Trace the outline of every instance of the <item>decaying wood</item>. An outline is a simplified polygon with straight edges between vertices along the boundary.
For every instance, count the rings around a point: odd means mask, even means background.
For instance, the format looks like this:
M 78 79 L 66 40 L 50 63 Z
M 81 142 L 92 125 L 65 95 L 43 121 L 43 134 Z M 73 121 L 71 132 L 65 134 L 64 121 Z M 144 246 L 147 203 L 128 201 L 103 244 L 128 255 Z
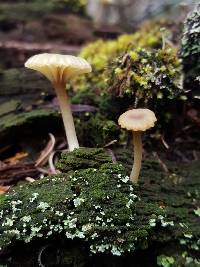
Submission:
M 80 46 L 72 45 L 53 44 L 49 43 L 32 43 L 17 41 L 1 41 L 0 44 L 0 49 L 7 50 L 5 49 L 20 51 L 35 53 L 40 52 L 38 51 L 43 52 L 58 51 L 68 54 L 66 53 L 73 54 L 77 54 L 80 50 Z
M 50 155 L 53 151 L 56 141 L 54 135 L 50 133 L 49 134 L 50 139 L 46 146 L 42 151 L 40 155 L 36 161 L 35 165 L 36 167 L 40 167 L 44 166 L 46 162 L 47 162 Z
M 76 54 L 80 51 L 80 47 L 79 46 L 75 46 L 58 44 L 42 43 L 43 44 L 37 43 L 33 43 L 14 41 L 3 41 L 5 42 L 0 42 L 0 54 L 2 63 L 6 68 L 15 67 L 23 67 L 25 61 L 31 56 L 35 54 L 47 52 L 58 51 L 59 53 L 70 54 Z

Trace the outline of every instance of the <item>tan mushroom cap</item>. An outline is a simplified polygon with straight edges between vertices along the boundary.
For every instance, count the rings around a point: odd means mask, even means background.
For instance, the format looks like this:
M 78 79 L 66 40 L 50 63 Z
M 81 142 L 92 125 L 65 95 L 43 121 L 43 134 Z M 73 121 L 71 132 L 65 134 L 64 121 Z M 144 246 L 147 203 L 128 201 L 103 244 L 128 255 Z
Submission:
M 123 128 L 126 128 L 127 130 L 138 131 L 145 131 L 150 128 L 154 126 L 154 125 L 157 120 L 155 116 L 154 112 L 148 109 L 133 109 L 128 111 L 127 111 L 120 116 L 118 121 L 119 125 Z
M 91 67 L 89 63 L 84 59 L 79 57 L 77 57 L 70 55 L 62 55 L 58 54 L 42 53 L 44 54 L 40 54 L 30 57 L 25 63 L 25 67 L 41 72 L 44 75 L 53 83 L 62 82 L 62 83 L 66 83 L 67 81 L 75 76 L 85 73 L 91 72 Z

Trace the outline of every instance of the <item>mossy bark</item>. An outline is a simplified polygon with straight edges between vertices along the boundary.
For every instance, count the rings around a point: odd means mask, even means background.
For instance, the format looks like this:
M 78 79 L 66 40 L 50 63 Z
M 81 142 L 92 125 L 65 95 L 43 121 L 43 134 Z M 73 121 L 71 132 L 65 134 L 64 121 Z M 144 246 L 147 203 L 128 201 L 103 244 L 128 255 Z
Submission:
M 38 258 L 47 266 L 67 266 L 67 262 L 73 266 L 132 266 L 134 261 L 134 266 L 157 266 L 157 257 L 159 263 L 170 260 L 173 264 L 167 266 L 199 266 L 199 244 L 200 236 L 199 219 L 200 195 L 199 164 L 195 162 L 185 165 L 178 166 L 173 163 L 168 163 L 170 175 L 163 172 L 158 163 L 150 160 L 144 162 L 139 186 L 134 186 L 128 181 L 127 176 L 131 167 L 131 157 L 122 150 L 115 153 L 119 164 L 113 164 L 110 157 L 101 149 L 86 149 L 82 148 L 69 153 L 64 154 L 58 166 L 65 173 L 52 177 L 48 177 L 32 184 L 17 188 L 7 196 L 0 197 L 0 207 L 3 212 L 1 216 L 0 238 L 1 246 L 11 243 L 8 247 L 12 253 L 11 260 L 8 266 L 13 266 L 14 262 L 20 265 L 20 256 L 25 251 L 30 257 L 22 266 L 37 266 Z M 120 163 L 124 164 L 126 159 L 126 170 Z M 52 249 L 57 256 L 52 257 Z M 23 245 L 25 240 L 29 244 Z M 121 256 L 111 256 L 112 254 Z

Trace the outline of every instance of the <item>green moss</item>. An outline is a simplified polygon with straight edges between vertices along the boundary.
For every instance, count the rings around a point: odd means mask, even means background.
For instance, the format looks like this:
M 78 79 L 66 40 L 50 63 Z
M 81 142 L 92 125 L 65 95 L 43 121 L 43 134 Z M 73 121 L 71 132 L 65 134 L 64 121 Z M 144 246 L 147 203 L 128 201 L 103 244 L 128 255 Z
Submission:
M 132 34 L 121 35 L 118 39 L 110 41 L 99 40 L 86 46 L 79 55 L 88 60 L 92 64 L 93 72 L 83 77 L 81 77 L 75 82 L 74 86 L 77 91 L 83 91 L 88 95 L 93 93 L 95 102 L 99 108 L 99 112 L 109 119 L 116 121 L 119 115 L 128 109 L 134 107 L 146 107 L 154 110 L 158 117 L 159 124 L 156 132 L 152 137 L 159 138 L 161 132 L 167 128 L 171 128 L 172 115 L 170 111 L 176 109 L 178 103 L 182 106 L 182 101 L 187 99 L 183 91 L 182 78 L 182 68 L 180 59 L 176 48 L 173 44 L 174 38 L 174 34 L 170 26 L 166 23 L 155 21 L 142 25 L 138 31 Z M 165 33 L 160 29 L 165 27 Z
M 154 106 L 159 105 L 159 101 L 167 101 L 167 99 L 173 99 L 180 93 L 182 88 L 180 83 L 181 73 L 181 64 L 178 58 L 176 49 L 172 47 L 166 46 L 165 48 L 161 48 L 157 50 L 150 50 L 142 48 L 138 48 L 133 51 L 128 52 L 116 60 L 110 73 L 108 83 L 110 87 L 110 90 L 114 96 L 118 96 L 122 97 L 126 94 L 132 101 L 133 105 L 135 102 L 135 107 L 139 106 L 148 106 L 154 102 Z M 120 69 L 120 71 L 115 71 Z
M 194 10 L 189 14 L 184 24 L 181 49 L 181 56 L 183 60 L 183 64 L 185 76 L 185 87 L 190 90 L 193 96 L 199 98 L 199 92 L 200 74 L 199 76 L 200 70 L 200 44 L 199 46 L 200 38 L 200 5 L 198 4 Z
M 4 131 L 16 126 L 19 127 L 25 124 L 26 123 L 30 123 L 38 119 L 47 117 L 52 116 L 57 116 L 55 112 L 53 111 L 42 109 L 38 109 L 30 112 L 20 112 L 20 110 L 17 114 L 13 115 L 14 114 L 4 116 L 0 123 L 0 127 L 2 131 Z
M 1 103 L 0 110 L 0 115 L 2 118 L 2 116 L 10 113 L 15 111 L 19 109 L 21 105 L 21 102 L 16 100 L 13 100 L 6 102 L 2 104 Z
M 76 171 L 75 170 L 91 168 L 97 168 L 101 166 L 102 164 L 106 163 L 110 163 L 112 162 L 111 157 L 107 154 L 106 154 L 102 148 L 97 149 L 95 148 L 78 148 L 80 149 L 75 149 L 73 152 L 63 153 L 57 165 L 57 168 L 63 172 L 66 172 L 72 170 Z
M 91 252 L 97 252 L 110 251 L 114 254 L 118 254 L 133 247 L 133 242 L 137 236 L 141 239 L 147 237 L 147 231 L 139 236 L 138 233 L 139 229 L 134 230 L 135 226 L 130 226 L 135 207 L 136 195 L 131 196 L 130 184 L 123 181 L 125 170 L 119 165 L 109 164 L 109 168 L 104 166 L 100 167 L 98 171 L 94 169 L 88 169 L 74 172 L 69 175 L 60 175 L 56 177 L 49 177 L 36 183 L 32 186 L 19 188 L 7 196 L 1 207 L 2 212 L 1 221 L 2 222 L 0 242 L 1 246 L 7 245 L 15 240 L 21 240 L 25 242 L 29 242 L 37 238 L 42 238 L 60 233 L 70 239 L 79 238 L 89 242 Z M 126 240 L 123 236 L 130 227 L 129 240 Z M 142 233 L 146 229 L 146 225 L 141 227 Z M 126 206 L 132 198 L 131 206 Z M 121 235 L 121 241 L 117 240 Z M 121 185 L 118 189 L 117 184 Z M 121 192 L 122 187 L 123 193 Z
M 173 265 L 175 261 L 173 257 L 169 257 L 165 255 L 161 255 L 157 257 L 157 263 L 159 266 L 168 267 L 173 266 Z
M 193 255 L 189 255 L 187 251 L 182 252 L 178 253 L 175 252 L 171 254 L 170 255 L 170 256 L 162 254 L 157 257 L 157 263 L 159 266 L 168 267 L 177 267 L 181 266 L 192 267 L 196 267 L 200 266 L 200 261 Z
M 83 117 L 82 115 L 81 117 L 75 120 L 76 128 L 81 145 L 82 144 L 87 147 L 102 147 L 114 139 L 117 139 L 119 132 L 119 128 L 117 124 L 112 120 L 107 119 L 104 115 L 98 113 L 94 114 L 90 113 L 90 114 L 85 113 L 87 114 Z
M 129 163 L 126 169 L 119 163 L 113 164 L 109 156 L 100 149 L 91 149 L 81 148 L 63 155 L 58 165 L 64 173 L 54 176 L 47 177 L 28 185 L 17 187 L 0 201 L 0 247 L 6 248 L 10 243 L 14 244 L 18 239 L 22 242 L 30 242 L 35 240 L 59 236 L 63 239 L 80 239 L 87 243 L 92 253 L 109 252 L 115 255 L 120 255 L 127 251 L 146 249 L 156 243 L 160 248 L 174 245 L 176 251 L 186 251 L 189 258 L 194 255 L 195 261 L 199 260 L 195 253 L 199 247 L 200 231 L 197 216 L 194 211 L 200 206 L 200 186 L 198 166 L 194 165 L 190 170 L 187 166 L 182 166 L 181 170 L 177 175 L 183 177 L 177 185 L 162 171 L 156 162 L 149 161 L 145 162 L 141 177 L 140 185 L 135 187 L 131 184 L 127 175 L 131 167 Z M 174 172 L 177 167 L 172 165 L 169 171 Z M 194 201 L 193 193 L 194 186 L 197 193 Z M 159 249 L 158 256 L 163 254 Z M 168 258 L 173 255 L 169 253 Z
M 92 88 L 100 90 L 104 90 L 107 85 L 106 81 L 108 77 L 105 71 L 108 66 L 112 60 L 119 56 L 127 51 L 134 51 L 137 47 L 146 48 L 151 48 L 149 49 L 160 47 L 162 44 L 162 35 L 159 29 L 167 23 L 156 21 L 158 22 L 153 22 L 143 25 L 141 29 L 135 33 L 131 34 L 127 34 L 121 35 L 117 40 L 108 41 L 98 40 L 94 42 L 83 48 L 80 54 L 80 56 L 88 60 L 92 66 L 93 71 L 92 73 L 82 77 L 77 81 L 76 86 L 78 90 L 87 90 L 89 87 L 90 91 Z
M 170 35 L 173 39 L 173 33 L 171 29 L 171 25 L 165 21 L 153 21 L 143 24 L 140 29 L 136 32 L 132 34 L 127 34 L 121 35 L 118 39 L 110 41 L 97 40 L 97 41 L 92 43 L 82 49 L 80 56 L 88 60 L 92 66 L 94 72 L 78 79 L 76 84 L 77 90 L 86 90 L 90 87 L 90 90 L 101 90 L 105 91 L 107 84 L 107 79 L 109 78 L 109 74 L 106 71 L 107 68 L 110 69 L 110 63 L 116 58 L 123 55 L 127 52 L 131 54 L 133 61 L 137 59 L 138 55 L 137 50 L 139 48 L 141 49 L 152 50 L 161 48 L 163 45 L 163 34 L 161 28 L 165 27 L 165 35 L 168 40 L 170 39 Z M 119 68 L 115 70 L 119 74 L 121 70 Z M 100 92 L 100 94 L 104 92 Z
M 4 247 L 16 240 L 20 240 L 24 242 L 29 242 L 38 238 L 42 238 L 58 234 L 65 236 L 70 239 L 79 238 L 89 243 L 90 249 L 93 253 L 109 251 L 115 255 L 119 255 L 125 251 L 129 250 L 133 250 L 137 247 L 143 247 L 151 229 L 149 222 L 151 215 L 152 207 L 145 206 L 146 216 L 140 215 L 137 211 L 137 203 L 140 202 L 137 192 L 129 181 L 126 171 L 120 164 L 112 164 L 110 158 L 104 153 L 102 149 L 85 149 L 81 148 L 63 156 L 59 165 L 63 171 L 64 157 L 66 160 L 66 166 L 72 162 L 83 162 L 82 167 L 78 164 L 74 169 L 78 170 L 71 170 L 73 164 L 68 168 L 69 172 L 52 177 L 45 178 L 27 186 L 18 187 L 6 196 L 4 200 L 0 203 L 1 209 L 0 246 Z M 162 210 L 155 204 L 153 208 L 158 214 L 162 214 Z M 99 162 L 97 168 L 91 167 L 95 161 Z

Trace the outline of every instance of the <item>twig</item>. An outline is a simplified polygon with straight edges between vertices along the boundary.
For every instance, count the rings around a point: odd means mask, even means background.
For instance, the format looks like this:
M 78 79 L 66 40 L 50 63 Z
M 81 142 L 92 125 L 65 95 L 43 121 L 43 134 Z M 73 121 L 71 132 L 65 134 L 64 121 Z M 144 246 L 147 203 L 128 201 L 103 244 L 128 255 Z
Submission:
M 42 262 L 41 258 L 42 254 L 47 247 L 49 247 L 49 245 L 46 245 L 42 247 L 39 252 L 38 257 L 38 265 L 41 267 L 45 267 L 45 266 Z
M 50 155 L 48 160 L 51 174 L 58 174 L 59 172 L 60 171 L 56 170 L 54 162 L 54 157 L 57 151 L 53 151 Z
M 116 139 L 111 141 L 105 145 L 104 144 L 104 148 L 108 147 L 112 145 L 118 141 Z
M 55 138 L 53 134 L 49 133 L 50 140 L 49 141 L 46 146 L 42 151 L 39 157 L 36 161 L 35 165 L 36 167 L 40 167 L 44 165 L 48 160 L 49 155 L 50 155 L 54 148 L 55 144 Z
M 113 164 L 114 163 L 118 163 L 117 162 L 116 158 L 112 150 L 110 149 L 106 149 L 107 151 L 110 155 L 112 159 Z
M 36 168 L 40 173 L 45 174 L 49 174 L 49 170 L 48 172 L 46 169 L 39 167 Z
M 164 171 L 165 173 L 169 173 L 169 171 L 166 165 L 160 158 L 161 157 L 159 157 L 157 152 L 153 152 L 153 155 L 157 160 L 160 165 Z
M 161 136 L 161 139 L 162 143 L 166 149 L 169 149 L 169 146 L 166 141 L 165 141 L 163 136 Z

